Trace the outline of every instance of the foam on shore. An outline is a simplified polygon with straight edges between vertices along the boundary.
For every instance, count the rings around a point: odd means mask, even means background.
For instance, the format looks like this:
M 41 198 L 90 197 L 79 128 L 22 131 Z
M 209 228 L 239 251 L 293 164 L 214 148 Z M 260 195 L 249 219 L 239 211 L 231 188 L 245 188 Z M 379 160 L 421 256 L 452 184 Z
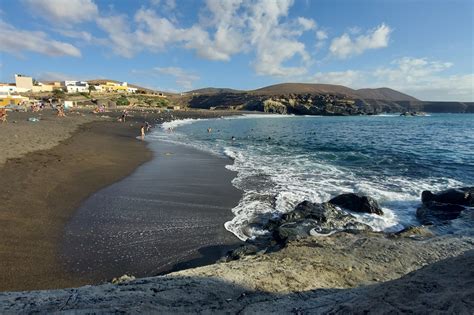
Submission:
M 448 177 L 437 177 L 417 178 L 394 174 L 387 176 L 383 173 L 366 174 L 362 176 L 350 168 L 331 162 L 334 158 L 351 160 L 368 159 L 362 152 L 339 152 L 333 158 L 324 152 L 315 152 L 310 154 L 293 149 L 291 145 L 272 142 L 251 133 L 256 139 L 238 138 L 233 142 L 221 133 L 217 136 L 209 135 L 205 132 L 206 126 L 188 127 L 184 132 L 179 129 L 170 133 L 158 132 L 154 136 L 163 140 L 185 144 L 206 151 L 230 157 L 235 162 L 225 167 L 238 173 L 232 184 L 244 192 L 238 205 L 232 209 L 234 216 L 232 220 L 225 223 L 225 228 L 243 240 L 267 233 L 263 228 L 262 220 L 293 210 L 298 203 L 304 200 L 321 203 L 327 201 L 338 194 L 352 192 L 365 194 L 378 200 L 384 212 L 384 216 L 352 213 L 359 221 L 369 225 L 376 231 L 396 232 L 408 226 L 417 224 L 415 213 L 420 201 L 419 193 L 423 190 L 441 190 L 447 187 L 459 186 L 464 183 Z M 279 115 L 250 114 L 241 116 L 225 118 L 233 120 L 287 118 L 297 118 L 315 121 L 310 117 Z M 200 122 L 197 120 L 173 121 L 172 126 L 182 126 Z M 213 121 L 208 124 L 213 127 L 213 122 L 219 128 L 228 130 L 227 125 Z M 386 117 L 399 117 L 393 114 Z M 162 127 L 165 131 L 169 124 Z M 322 117 L 316 117 L 319 121 Z

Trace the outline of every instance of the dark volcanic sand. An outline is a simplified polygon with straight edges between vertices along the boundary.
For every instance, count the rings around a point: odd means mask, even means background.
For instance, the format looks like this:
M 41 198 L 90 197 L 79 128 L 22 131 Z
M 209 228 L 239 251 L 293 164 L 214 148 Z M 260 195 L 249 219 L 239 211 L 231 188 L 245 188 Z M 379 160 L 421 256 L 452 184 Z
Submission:
M 0 138 L 6 139 L 10 136 L 22 142 L 22 146 L 28 145 L 30 153 L 25 154 L 11 141 L 4 142 L 0 150 L 8 150 L 6 157 L 15 157 L 6 161 L 0 168 L 0 291 L 12 291 L 71 287 L 87 284 L 90 280 L 77 274 L 65 271 L 64 265 L 59 256 L 65 226 L 80 204 L 93 193 L 121 179 L 131 173 L 138 166 L 152 157 L 151 151 L 140 141 L 135 138 L 139 133 L 139 127 L 146 120 L 152 123 L 181 118 L 218 117 L 222 115 L 240 114 L 236 112 L 204 111 L 182 111 L 158 114 L 151 111 L 132 111 L 133 117 L 129 118 L 125 124 L 116 122 L 114 118 L 104 121 L 90 123 L 81 126 L 68 139 L 60 138 L 55 139 L 62 142 L 48 150 L 34 151 L 44 148 L 42 140 L 54 141 L 59 127 L 64 132 L 74 129 L 62 125 L 73 124 L 81 124 L 80 115 L 58 119 L 51 111 L 43 111 L 40 123 L 23 123 L 32 113 L 9 113 L 10 124 L 0 125 Z M 80 111 L 85 115 L 83 122 L 90 121 L 89 109 L 85 109 Z M 112 117 L 120 116 L 119 110 L 105 114 Z M 33 136 L 32 131 L 39 133 Z M 38 139 L 42 136 L 48 139 Z
M 128 175 L 140 164 L 151 158 L 151 153 L 142 142 L 133 138 L 137 133 L 136 127 L 112 122 L 94 122 L 82 126 L 69 138 L 52 149 L 29 153 L 20 158 L 9 159 L 0 169 L 0 258 L 0 290 L 25 290 L 55 288 L 81 285 L 87 283 L 65 274 L 57 258 L 57 248 L 62 236 L 64 226 L 81 202 L 92 193 Z M 44 126 L 49 122 L 41 121 Z M 122 154 L 125 149 L 128 153 Z
M 149 146 L 155 153 L 154 159 L 141 166 L 130 176 L 94 194 L 83 203 L 66 227 L 62 248 L 64 261 L 70 272 L 96 283 L 126 274 L 138 276 L 150 276 L 176 269 L 214 262 L 240 241 L 223 227 L 223 223 L 233 218 L 231 210 L 238 202 L 242 193 L 230 184 L 235 174 L 224 167 L 233 161 L 218 157 L 189 147 L 163 142 L 152 142 Z

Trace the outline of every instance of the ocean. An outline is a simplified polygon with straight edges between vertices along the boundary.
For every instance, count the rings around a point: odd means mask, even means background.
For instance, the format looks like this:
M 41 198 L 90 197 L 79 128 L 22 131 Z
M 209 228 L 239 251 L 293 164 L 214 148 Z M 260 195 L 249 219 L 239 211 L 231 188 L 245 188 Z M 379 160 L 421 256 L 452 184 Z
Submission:
M 177 120 L 163 124 L 146 138 L 151 141 L 158 139 L 192 146 L 216 155 L 227 156 L 232 159 L 226 167 L 237 172 L 232 184 L 244 192 L 237 206 L 233 210 L 234 218 L 225 224 L 225 228 L 243 240 L 264 234 L 263 223 L 270 218 L 292 210 L 300 201 L 324 202 L 341 193 L 354 192 L 365 194 L 378 200 L 385 214 L 381 216 L 366 214 L 354 214 L 358 220 L 370 225 L 376 231 L 394 232 L 417 223 L 415 212 L 420 203 L 420 195 L 423 190 L 436 191 L 454 187 L 474 185 L 474 114 L 432 114 L 427 116 L 407 117 L 392 115 L 333 117 L 269 115 L 250 114 L 241 116 L 204 120 Z

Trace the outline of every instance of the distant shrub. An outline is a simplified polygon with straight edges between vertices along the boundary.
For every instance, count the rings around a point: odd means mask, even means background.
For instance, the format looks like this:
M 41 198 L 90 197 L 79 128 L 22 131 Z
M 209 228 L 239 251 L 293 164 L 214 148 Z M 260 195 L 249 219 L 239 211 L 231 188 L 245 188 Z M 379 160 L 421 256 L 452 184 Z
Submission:
M 166 99 L 158 99 L 157 101 L 157 105 L 161 107 L 167 107 L 169 105 L 169 101 Z
M 117 106 L 128 106 L 130 103 L 130 101 L 123 95 L 118 98 L 117 98 L 116 102 Z
M 61 89 L 54 89 L 52 93 L 54 97 L 59 98 L 63 98 L 65 96 L 65 92 Z

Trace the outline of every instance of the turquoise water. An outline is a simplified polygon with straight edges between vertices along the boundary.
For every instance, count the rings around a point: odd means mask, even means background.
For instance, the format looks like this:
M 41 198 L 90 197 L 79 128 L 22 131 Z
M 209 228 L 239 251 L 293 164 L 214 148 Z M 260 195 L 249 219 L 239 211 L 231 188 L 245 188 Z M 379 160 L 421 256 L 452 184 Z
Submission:
M 423 190 L 440 190 L 457 186 L 474 185 L 474 114 L 433 114 L 421 117 L 402 117 L 394 115 L 339 117 L 315 117 L 264 115 L 250 115 L 242 117 L 206 120 L 185 120 L 166 123 L 152 137 L 194 146 L 213 153 L 227 155 L 235 161 L 228 168 L 238 173 L 232 184 L 245 192 L 238 206 L 233 209 L 235 218 L 226 224 L 226 228 L 243 240 L 265 232 L 256 223 L 273 215 L 292 210 L 296 204 L 304 200 L 323 202 L 338 194 L 346 192 L 359 192 L 377 198 L 386 214 L 382 217 L 371 215 L 357 215 L 359 220 L 369 224 L 376 230 L 395 231 L 416 223 L 415 211 L 420 202 L 420 195 Z

